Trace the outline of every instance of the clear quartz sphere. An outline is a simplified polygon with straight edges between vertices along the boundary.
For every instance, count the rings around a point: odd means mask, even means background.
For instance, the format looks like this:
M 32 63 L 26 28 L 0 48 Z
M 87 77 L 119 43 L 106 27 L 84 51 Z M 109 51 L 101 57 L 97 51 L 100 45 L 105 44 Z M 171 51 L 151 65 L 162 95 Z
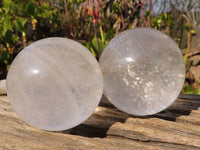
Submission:
M 55 37 L 57 38 L 49 38 L 40 40 L 30 45 L 17 55 L 10 68 L 7 77 L 7 91 L 10 102 L 17 114 L 27 123 L 38 128 L 51 131 L 65 130 L 77 126 L 88 118 L 99 104 L 103 91 L 103 77 L 98 63 L 91 53 L 83 46 L 77 42 L 69 39 Z
M 151 115 L 159 112 L 165 109 L 169 106 L 175 101 L 181 90 L 184 83 L 185 77 L 185 66 L 183 58 L 179 48 L 173 40 L 165 34 L 159 31 L 149 28 L 137 28 L 135 29 L 131 29 L 123 32 L 110 41 L 106 48 L 104 50 L 100 58 L 100 66 L 102 70 L 104 82 L 104 93 L 111 103 L 121 110 L 130 114 L 142 116 L 143 115 Z

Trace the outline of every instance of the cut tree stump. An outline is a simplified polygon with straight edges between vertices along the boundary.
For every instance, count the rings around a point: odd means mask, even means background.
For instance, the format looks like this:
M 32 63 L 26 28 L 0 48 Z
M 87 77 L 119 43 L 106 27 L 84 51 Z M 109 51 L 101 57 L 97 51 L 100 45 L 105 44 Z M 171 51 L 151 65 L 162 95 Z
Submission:
M 190 150 L 200 150 L 200 96 L 192 95 L 180 95 L 174 104 L 166 110 L 152 116 L 142 117 L 136 117 L 120 111 L 111 104 L 103 97 L 99 106 L 90 118 L 80 125 L 70 130 L 59 132 L 50 132 L 41 130 L 30 126 L 20 119 L 13 110 L 9 103 L 7 96 L 0 96 L 0 150 L 38 150 L 42 149 L 53 150 L 132 150 L 136 149 L 141 150 L 149 149 L 156 150 L 176 150 L 174 149 L 183 150 L 187 149 Z

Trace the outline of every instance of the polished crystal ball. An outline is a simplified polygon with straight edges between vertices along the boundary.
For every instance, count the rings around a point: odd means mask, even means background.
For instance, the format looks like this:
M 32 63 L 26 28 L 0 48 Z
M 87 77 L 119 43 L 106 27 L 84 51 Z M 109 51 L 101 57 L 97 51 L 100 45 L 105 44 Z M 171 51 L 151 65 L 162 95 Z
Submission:
M 131 29 L 123 32 L 110 41 L 106 48 L 104 50 L 100 58 L 100 66 L 102 70 L 104 82 L 104 93 L 109 100 L 113 104 L 118 108 L 123 111 L 129 113 L 133 115 L 151 115 L 159 112 L 165 109 L 169 106 L 175 101 L 181 90 L 184 83 L 185 75 L 185 66 L 184 62 L 183 57 L 176 43 L 169 37 L 165 34 L 159 31 L 149 28 L 137 28 L 135 29 Z
M 65 130 L 77 126 L 88 118 L 93 112 L 98 105 L 102 95 L 103 89 L 103 79 L 101 70 L 96 60 L 90 52 L 82 45 L 72 40 L 64 38 L 48 38 L 46 39 L 40 40 L 30 45 L 17 55 L 9 70 L 7 78 L 7 91 L 10 102 L 17 114 L 26 122 L 31 125 L 41 129 L 52 131 Z

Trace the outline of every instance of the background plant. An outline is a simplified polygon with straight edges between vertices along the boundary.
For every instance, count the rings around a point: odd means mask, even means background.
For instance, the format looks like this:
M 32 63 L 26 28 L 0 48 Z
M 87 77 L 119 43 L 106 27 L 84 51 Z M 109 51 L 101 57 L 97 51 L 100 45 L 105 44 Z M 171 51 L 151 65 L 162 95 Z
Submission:
M 192 34 L 196 32 L 196 26 L 200 23 L 199 14 L 195 9 L 200 8 L 198 0 L 191 1 L 187 0 L 165 0 L 161 1 L 155 0 L 86 0 L 30 0 L 26 1 L 22 0 L 1 0 L 0 5 L 0 79 L 5 78 L 8 69 L 10 64 L 14 58 L 24 47 L 33 42 L 42 38 L 56 36 L 67 37 L 78 41 L 87 47 L 98 60 L 104 48 L 113 37 L 119 33 L 125 30 L 137 27 L 150 27 L 161 31 L 167 34 L 173 38 L 181 48 L 187 48 L 187 51 L 185 55 L 185 60 L 187 68 L 187 73 L 189 72 L 191 63 L 189 55 L 193 45 Z M 183 93 L 192 93 L 192 88 L 194 93 L 199 93 L 199 85 L 193 85 L 193 82 L 190 82 L 184 86 Z M 181 34 L 177 34 L 176 30 L 178 30 L 181 29 Z M 178 20 L 183 22 L 178 24 Z M 185 32 L 185 36 L 181 35 Z M 159 9 L 154 9 L 159 6 Z M 184 40 L 186 38 L 186 43 Z

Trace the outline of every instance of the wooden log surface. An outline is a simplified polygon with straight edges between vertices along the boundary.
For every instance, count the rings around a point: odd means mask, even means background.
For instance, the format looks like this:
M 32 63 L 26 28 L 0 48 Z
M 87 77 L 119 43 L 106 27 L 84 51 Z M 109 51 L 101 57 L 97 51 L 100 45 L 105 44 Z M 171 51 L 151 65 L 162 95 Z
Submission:
M 136 117 L 120 111 L 111 104 L 103 97 L 99 106 L 90 118 L 80 125 L 70 130 L 59 132 L 50 132 L 41 130 L 30 126 L 20 119 L 13 110 L 6 95 L 0 97 L 0 150 L 41 150 L 45 149 L 50 150 L 121 150 L 132 150 L 136 149 L 143 150 L 147 149 L 158 150 L 163 150 L 167 149 L 172 150 L 200 150 L 200 96 L 192 95 L 180 95 L 173 105 L 167 109 L 159 113 L 152 116 L 140 117 Z

